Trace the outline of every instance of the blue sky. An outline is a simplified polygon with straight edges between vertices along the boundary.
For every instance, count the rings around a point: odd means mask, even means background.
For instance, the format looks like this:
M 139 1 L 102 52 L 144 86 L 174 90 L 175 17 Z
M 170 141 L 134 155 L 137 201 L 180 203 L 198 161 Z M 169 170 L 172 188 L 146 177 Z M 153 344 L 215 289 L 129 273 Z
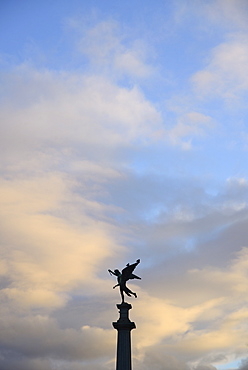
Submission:
M 0 369 L 5 370 L 92 370 L 115 369 L 116 334 L 111 325 L 118 315 L 115 305 L 120 299 L 118 292 L 112 288 L 116 281 L 107 274 L 108 269 L 121 269 L 129 262 L 142 259 L 136 273 L 143 278 L 137 283 L 129 283 L 139 298 L 127 300 L 133 305 L 131 317 L 138 327 L 132 334 L 133 346 L 133 367 L 137 370 L 153 368 L 157 370 L 247 370 L 247 286 L 248 247 L 247 243 L 248 193 L 247 155 L 248 151 L 247 107 L 248 87 L 248 5 L 245 0 L 139 1 L 32 1 L 2 0 L 0 4 L 0 109 L 1 121 L 0 200 L 1 204 L 0 271 L 1 278 Z

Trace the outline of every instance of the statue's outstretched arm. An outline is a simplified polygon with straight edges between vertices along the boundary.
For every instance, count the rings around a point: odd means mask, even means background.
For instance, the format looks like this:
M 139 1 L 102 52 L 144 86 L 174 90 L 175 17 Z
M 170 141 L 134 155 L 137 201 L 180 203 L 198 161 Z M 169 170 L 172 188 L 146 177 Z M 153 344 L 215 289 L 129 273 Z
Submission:
M 109 268 L 108 271 L 111 275 L 113 275 L 117 276 L 117 274 L 111 270 Z

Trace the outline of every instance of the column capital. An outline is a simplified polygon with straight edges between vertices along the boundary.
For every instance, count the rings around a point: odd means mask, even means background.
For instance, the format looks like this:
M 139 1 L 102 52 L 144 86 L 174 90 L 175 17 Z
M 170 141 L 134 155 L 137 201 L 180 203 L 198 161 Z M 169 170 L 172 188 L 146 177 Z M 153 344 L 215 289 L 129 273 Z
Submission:
M 128 322 L 120 322 L 120 320 L 116 321 L 118 322 L 113 322 L 112 324 L 115 329 L 119 331 L 120 330 L 127 330 L 131 331 L 131 330 L 136 328 L 136 327 L 135 323 L 130 321 Z
M 135 323 L 130 321 L 129 316 L 129 312 L 128 312 L 132 307 L 132 305 L 128 303 L 124 302 L 120 304 L 118 304 L 116 305 L 119 310 L 120 316 L 117 322 L 113 322 L 113 327 L 119 331 L 120 330 L 128 330 L 130 331 L 136 327 Z
M 122 302 L 121 304 L 116 304 L 117 308 L 120 310 L 128 310 L 132 309 L 132 305 L 126 302 Z

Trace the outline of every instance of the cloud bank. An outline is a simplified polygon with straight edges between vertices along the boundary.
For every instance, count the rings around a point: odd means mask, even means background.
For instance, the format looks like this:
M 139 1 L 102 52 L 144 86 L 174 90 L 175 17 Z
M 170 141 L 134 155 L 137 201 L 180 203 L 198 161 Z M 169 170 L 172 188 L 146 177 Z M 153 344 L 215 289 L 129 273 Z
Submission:
M 174 41 L 185 43 L 184 35 L 186 28 L 189 36 L 188 21 L 198 15 L 204 21 L 193 23 L 200 37 L 186 43 L 183 49 L 185 55 L 205 40 L 206 44 L 201 62 L 192 63 L 192 70 L 186 72 L 185 64 L 176 65 L 176 59 L 168 40 L 161 32 L 154 45 L 149 44 L 148 31 L 138 37 L 138 27 L 134 37 L 124 21 L 97 15 L 90 24 L 75 14 L 71 17 L 63 14 L 63 25 L 74 42 L 70 56 L 75 59 L 75 69 L 37 65 L 34 60 L 24 60 L 20 63 L 8 63 L 2 54 L 1 89 L 0 236 L 0 299 L 0 366 L 1 370 L 114 369 L 116 334 L 110 324 L 118 315 L 115 306 L 119 298 L 106 269 L 123 268 L 126 263 L 141 258 L 139 273 L 143 278 L 137 285 L 129 283 L 139 298 L 132 303 L 131 319 L 136 322 L 137 330 L 132 332 L 134 369 L 213 370 L 221 368 L 246 369 L 247 295 L 248 246 L 247 242 L 248 196 L 248 175 L 246 169 L 246 128 L 245 124 L 247 84 L 246 5 L 241 1 L 218 1 L 204 4 L 204 18 L 201 8 L 187 8 L 185 4 L 173 5 L 170 11 L 173 28 L 170 34 Z M 171 68 L 168 55 L 165 63 L 157 44 L 170 50 L 175 66 Z M 215 42 L 204 32 L 211 24 L 219 39 Z M 180 84 L 175 76 L 182 68 L 186 75 Z M 158 29 L 162 31 L 163 25 L 158 19 Z M 220 23 L 222 11 L 225 19 Z

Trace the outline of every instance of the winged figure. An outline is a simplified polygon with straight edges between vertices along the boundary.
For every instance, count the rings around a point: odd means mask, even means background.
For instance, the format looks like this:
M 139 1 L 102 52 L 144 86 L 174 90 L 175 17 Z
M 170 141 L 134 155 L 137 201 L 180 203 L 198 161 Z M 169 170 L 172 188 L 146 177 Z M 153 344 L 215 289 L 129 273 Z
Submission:
M 126 286 L 126 282 L 131 279 L 141 279 L 140 277 L 134 274 L 133 273 L 133 272 L 136 267 L 140 262 L 139 258 L 136 262 L 130 265 L 129 262 L 126 266 L 121 273 L 117 268 L 113 271 L 109 269 L 108 271 L 111 275 L 115 275 L 117 278 L 118 285 L 117 283 L 113 288 L 113 289 L 119 286 L 122 300 L 122 303 L 124 303 L 124 291 L 130 298 L 132 294 L 135 298 L 137 298 L 137 294 L 133 292 Z

